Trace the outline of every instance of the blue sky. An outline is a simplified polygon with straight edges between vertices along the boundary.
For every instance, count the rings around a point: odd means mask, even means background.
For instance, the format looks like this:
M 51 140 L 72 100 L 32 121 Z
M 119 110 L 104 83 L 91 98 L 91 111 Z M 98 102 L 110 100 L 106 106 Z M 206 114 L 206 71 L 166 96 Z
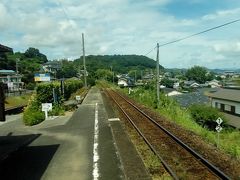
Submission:
M 231 21 L 240 18 L 240 0 L 175 0 L 140 0 L 136 1 L 132 0 L 35 0 L 30 3 L 26 0 L 1 0 L 0 5 L 0 43 L 11 47 L 16 51 L 24 52 L 29 47 L 35 47 L 48 56 L 50 60 L 63 58 L 72 59 L 76 58 L 82 55 L 81 33 L 85 33 L 86 50 L 86 54 L 135 54 L 144 55 L 150 50 L 155 47 L 157 42 L 161 44 Z M 194 65 L 199 65 L 211 68 L 240 68 L 240 36 L 239 32 L 240 26 L 239 22 L 223 28 L 174 44 L 160 48 L 160 64 L 168 68 L 188 68 Z M 156 51 L 154 50 L 146 56 L 155 59 L 156 55 Z

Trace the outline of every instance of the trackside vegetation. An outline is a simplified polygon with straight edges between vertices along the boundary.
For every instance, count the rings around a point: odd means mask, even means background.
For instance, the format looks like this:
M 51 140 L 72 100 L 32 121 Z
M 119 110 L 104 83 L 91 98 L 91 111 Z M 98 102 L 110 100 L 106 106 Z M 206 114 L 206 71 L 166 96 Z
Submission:
M 53 103 L 53 109 L 49 113 L 50 116 L 62 115 L 64 114 L 64 110 L 63 101 L 69 99 L 72 93 L 76 92 L 79 89 L 83 87 L 83 85 L 82 81 L 76 80 L 66 80 L 64 83 L 64 95 L 61 91 L 61 86 L 60 82 L 44 83 L 38 84 L 36 88 L 36 93 L 33 94 L 30 99 L 28 103 L 28 106 L 24 109 L 23 118 L 24 124 L 30 126 L 35 125 L 41 122 L 45 119 L 44 113 L 41 110 L 41 104 L 44 103 Z M 54 90 L 55 97 L 53 96 L 53 92 Z
M 217 133 L 215 129 L 216 125 L 217 124 L 213 122 L 220 116 L 225 120 L 222 114 L 215 109 L 205 106 L 195 105 L 187 109 L 183 109 L 178 103 L 171 98 L 167 97 L 163 94 L 160 95 L 160 102 L 157 106 L 156 97 L 156 93 L 153 87 L 148 85 L 144 87 L 137 87 L 133 90 L 129 96 L 138 102 L 141 103 L 164 116 L 168 119 L 174 122 L 182 127 L 191 131 L 195 133 L 200 136 L 208 142 L 217 146 Z M 223 130 L 220 134 L 220 141 L 219 148 L 226 152 L 235 158 L 240 159 L 240 131 L 229 127 L 224 122 L 223 125 L 224 126 Z M 126 94 L 128 94 L 128 89 L 120 89 Z

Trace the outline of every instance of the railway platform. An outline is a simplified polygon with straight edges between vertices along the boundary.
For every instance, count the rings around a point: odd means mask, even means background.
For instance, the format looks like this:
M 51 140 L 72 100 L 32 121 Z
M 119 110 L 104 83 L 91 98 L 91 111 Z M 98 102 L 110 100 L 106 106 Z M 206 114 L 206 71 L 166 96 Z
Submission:
M 98 88 L 93 87 L 77 110 L 73 113 L 56 119 L 46 121 L 38 125 L 31 127 L 23 126 L 20 118 L 12 120 L 0 125 L 0 137 L 0 144 L 5 144 L 9 143 L 11 138 L 15 138 L 15 150 L 8 154 L 0 164 L 0 177 L 7 179 L 15 179 L 19 178 L 24 179 L 104 179 L 150 179 L 148 173 L 145 169 L 143 164 L 132 144 L 122 128 L 120 121 L 117 120 L 115 114 Z M 31 137 L 34 139 L 30 140 L 24 139 L 25 144 L 17 140 L 17 137 Z

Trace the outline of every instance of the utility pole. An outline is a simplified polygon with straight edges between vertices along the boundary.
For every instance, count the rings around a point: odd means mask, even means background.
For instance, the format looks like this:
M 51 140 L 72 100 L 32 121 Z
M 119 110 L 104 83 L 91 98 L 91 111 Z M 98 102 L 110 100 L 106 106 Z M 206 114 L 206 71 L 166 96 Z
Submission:
M 0 83 L 0 121 L 5 121 L 6 120 L 5 117 L 5 99 L 4 90 L 3 83 Z
M 19 91 L 19 82 L 18 73 L 19 75 L 18 70 L 18 66 L 19 58 L 17 58 L 16 61 L 16 73 L 17 87 L 17 91 Z
M 156 68 L 157 70 L 156 75 L 157 77 L 156 76 L 157 84 L 157 100 L 158 106 L 160 101 L 159 86 L 159 43 L 157 43 L 157 51 L 156 64 Z
M 84 33 L 82 33 L 82 38 L 83 52 L 83 59 L 84 73 L 84 86 L 87 87 L 87 83 L 86 74 L 86 69 L 85 58 L 85 54 L 84 41 Z

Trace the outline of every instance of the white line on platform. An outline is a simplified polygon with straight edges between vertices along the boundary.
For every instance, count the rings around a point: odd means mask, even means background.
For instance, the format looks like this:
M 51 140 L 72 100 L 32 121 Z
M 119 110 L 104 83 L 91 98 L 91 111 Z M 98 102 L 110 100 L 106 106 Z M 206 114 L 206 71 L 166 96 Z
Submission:
M 98 180 L 99 176 L 98 159 L 99 161 L 98 146 L 98 139 L 99 133 L 98 118 L 98 103 L 96 103 L 95 110 L 95 118 L 94 133 L 94 140 L 93 155 L 93 178 L 94 180 Z
M 108 121 L 120 121 L 120 119 L 118 118 L 112 118 L 108 119 Z

